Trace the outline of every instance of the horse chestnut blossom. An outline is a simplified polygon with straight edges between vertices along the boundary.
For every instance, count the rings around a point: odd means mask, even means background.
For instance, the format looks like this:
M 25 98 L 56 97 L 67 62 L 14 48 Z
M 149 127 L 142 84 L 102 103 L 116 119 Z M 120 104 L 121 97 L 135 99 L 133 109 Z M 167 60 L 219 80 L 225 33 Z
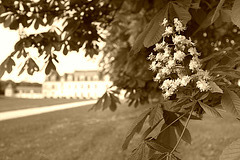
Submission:
M 161 25 L 165 26 L 165 31 L 162 35 L 162 42 L 156 43 L 152 53 L 148 56 L 148 60 L 152 62 L 149 68 L 154 72 L 156 72 L 156 76 L 152 79 L 160 84 L 159 88 L 162 89 L 164 98 L 168 98 L 174 94 L 178 91 L 179 87 L 185 87 L 191 82 L 195 83 L 196 87 L 201 91 L 199 92 L 205 92 L 211 90 L 211 87 L 209 82 L 211 78 L 208 71 L 204 71 L 201 67 L 202 65 L 199 58 L 200 54 L 197 50 L 194 44 L 190 38 L 188 38 L 181 34 L 186 28 L 178 18 L 174 18 L 173 23 L 171 23 L 166 19 L 164 19 Z M 190 61 L 186 65 L 185 58 L 190 56 Z

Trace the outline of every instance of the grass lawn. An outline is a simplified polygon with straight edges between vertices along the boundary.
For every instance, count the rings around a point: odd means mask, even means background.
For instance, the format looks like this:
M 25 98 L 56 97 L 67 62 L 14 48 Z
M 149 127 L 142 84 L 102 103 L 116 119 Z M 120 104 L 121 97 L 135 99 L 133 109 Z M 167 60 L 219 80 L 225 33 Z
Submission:
M 130 148 L 125 151 L 120 150 L 124 138 L 135 117 L 140 114 L 143 108 L 135 109 L 133 107 L 129 108 L 125 105 L 121 105 L 116 112 L 104 111 L 88 112 L 89 106 L 82 107 L 60 111 L 53 112 L 45 114 L 10 120 L 0 122 L 0 159 L 3 160 L 126 160 L 128 155 L 137 144 L 140 137 L 139 135 L 135 136 L 134 141 L 130 144 Z M 190 125 L 189 129 L 192 134 L 192 145 L 182 145 L 180 149 L 183 154 L 183 160 L 218 160 L 218 156 L 224 148 L 234 140 L 240 137 L 240 122 L 232 119 L 225 121 L 221 119 L 213 119 L 207 116 L 204 121 L 193 121 Z
M 47 106 L 49 105 L 62 104 L 66 103 L 77 102 L 82 101 L 78 99 L 27 99 L 15 98 L 0 96 L 0 112 L 15 110 L 22 109 L 37 107 Z

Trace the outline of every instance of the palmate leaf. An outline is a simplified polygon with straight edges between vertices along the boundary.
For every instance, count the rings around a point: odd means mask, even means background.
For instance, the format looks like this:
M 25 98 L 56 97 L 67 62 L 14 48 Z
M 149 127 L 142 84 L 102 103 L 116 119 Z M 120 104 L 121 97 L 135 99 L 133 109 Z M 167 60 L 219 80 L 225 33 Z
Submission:
M 239 139 L 235 141 L 226 148 L 223 151 L 223 152 L 220 157 L 220 160 L 239 160 L 240 158 L 240 139 Z
M 171 125 L 172 126 L 166 127 L 169 126 L 165 123 L 164 123 L 161 129 L 161 133 L 158 135 L 156 140 L 157 142 L 158 143 L 162 145 L 166 148 L 172 148 L 170 149 L 174 148 L 175 144 L 176 146 L 177 140 L 177 135 L 175 131 L 175 129 L 176 131 L 175 126 Z
M 165 28 L 161 25 L 162 22 L 164 18 L 168 18 L 172 19 L 175 18 L 179 18 L 185 26 L 187 23 L 191 18 L 191 16 L 189 12 L 188 13 L 188 8 L 183 7 L 181 4 L 182 3 L 174 2 L 169 2 L 166 6 L 166 7 L 160 10 L 151 21 L 153 23 L 151 27 L 150 29 L 149 27 L 149 32 L 147 33 L 143 43 L 145 47 L 149 47 L 153 45 L 158 42 L 161 38 Z
M 221 100 L 221 104 L 224 109 L 228 112 L 232 114 L 233 116 L 238 117 L 240 116 L 240 99 L 237 94 L 232 91 L 228 90 L 229 89 L 224 89 L 224 92 Z
M 163 31 L 164 33 L 164 27 L 160 24 L 162 23 L 164 18 L 175 18 L 177 17 L 182 21 L 184 25 L 191 19 L 191 16 L 189 12 L 188 13 L 188 8 L 184 7 L 180 2 L 168 2 L 165 7 L 161 8 L 161 9 L 146 26 L 143 31 L 137 38 L 130 52 L 131 53 L 137 53 L 140 51 L 143 46 L 148 48 L 158 42 L 162 37 Z
M 131 155 L 128 160 L 147 160 L 147 155 L 145 143 L 141 143 L 137 148 L 133 150 Z
M 108 91 L 106 91 L 104 95 L 103 93 L 103 96 L 99 98 L 96 104 L 94 104 L 90 110 L 100 110 L 100 109 L 104 110 L 108 108 L 112 111 L 115 111 L 117 108 L 117 103 L 121 104 L 120 103 L 120 101 L 118 97 L 113 94 L 115 93 L 111 93 Z
M 239 17 L 240 13 L 240 1 L 239 0 L 235 0 L 233 5 L 232 10 L 231 18 L 232 22 L 240 28 L 240 21 Z
M 192 141 L 191 135 L 188 129 L 186 128 L 183 135 L 182 140 L 183 140 L 189 144 L 191 144 L 191 139 Z M 184 129 L 184 127 L 182 123 L 180 121 L 176 127 L 177 134 L 180 136 L 182 133 Z
M 152 110 L 150 113 L 149 119 L 149 123 L 151 127 L 155 126 L 163 117 L 163 111 L 161 107 L 162 106 L 156 105 Z
M 161 24 L 163 21 L 163 19 L 168 17 L 169 2 L 168 5 L 164 8 L 159 11 L 151 21 L 150 23 L 151 25 L 152 26 L 148 27 L 148 32 L 145 37 L 143 42 L 144 46 L 148 48 L 149 47 L 153 45 L 159 41 L 162 37 L 163 31 L 164 33 L 164 28 Z
M 217 6 L 215 11 L 211 19 L 211 23 L 213 23 L 218 14 L 219 14 L 220 10 L 222 7 L 225 1 L 226 0 L 219 0 L 221 1 L 217 4 L 219 5 Z
M 150 140 L 146 140 L 145 142 L 150 148 L 155 150 L 161 153 L 171 152 L 171 148 L 169 148 L 159 143 L 154 139 Z
M 199 104 L 206 113 L 207 114 L 213 117 L 220 118 L 222 118 L 221 114 L 214 108 L 207 105 L 208 104 L 203 103 L 200 101 L 198 101 Z
M 127 134 L 127 135 L 123 144 L 122 147 L 124 150 L 127 149 L 127 148 L 129 144 L 129 143 L 135 134 L 135 133 L 139 133 L 141 130 L 146 119 L 150 113 L 151 110 L 149 109 L 147 110 L 140 115 L 133 124 L 131 128 Z

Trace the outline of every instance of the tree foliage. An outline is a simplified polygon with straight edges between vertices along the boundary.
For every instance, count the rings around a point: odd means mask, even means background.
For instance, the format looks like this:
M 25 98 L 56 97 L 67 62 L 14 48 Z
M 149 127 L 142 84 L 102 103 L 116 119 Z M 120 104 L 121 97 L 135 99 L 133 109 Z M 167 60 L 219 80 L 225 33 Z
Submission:
M 0 21 L 4 26 L 14 30 L 21 30 L 21 37 L 15 46 L 15 50 L 10 55 L 1 65 L 0 77 L 6 72 L 10 73 L 15 65 L 14 58 L 24 57 L 26 61 L 19 74 L 26 70 L 31 75 L 40 69 L 36 59 L 31 58 L 31 54 L 26 49 L 32 47 L 37 49 L 40 56 L 45 57 L 46 63 L 45 73 L 49 74 L 52 70 L 56 70 L 54 63 L 58 62 L 57 57 L 60 53 L 66 55 L 71 51 L 79 51 L 83 46 L 86 51 L 86 56 L 92 57 L 100 52 L 98 42 L 104 41 L 105 45 L 102 51 L 104 55 L 102 60 L 103 72 L 110 75 L 113 84 L 117 89 L 106 92 L 93 107 L 93 109 L 104 109 L 108 108 L 115 111 L 119 102 L 117 95 L 121 89 L 126 91 L 125 95 L 129 105 L 149 104 L 149 108 L 144 113 L 140 115 L 127 135 L 122 149 L 126 149 L 133 136 L 141 131 L 144 125 L 149 125 L 142 135 L 142 142 L 132 153 L 130 160 L 154 159 L 179 159 L 177 148 L 181 140 L 191 144 L 191 135 L 187 127 L 190 120 L 200 120 L 205 112 L 211 116 L 221 118 L 220 110 L 224 110 L 230 113 L 236 118 L 240 118 L 240 95 L 237 83 L 240 78 L 239 66 L 240 60 L 239 33 L 240 21 L 238 17 L 240 13 L 240 0 L 234 0 L 115 0 L 16 0 L 2 0 L 0 4 Z M 191 76 L 199 76 L 200 72 L 193 70 L 190 66 L 194 58 L 199 60 L 201 73 L 208 73 L 210 78 L 203 77 L 204 81 L 199 81 L 196 85 L 194 80 L 189 80 L 189 83 L 184 83 L 167 97 L 167 89 L 163 89 L 164 82 L 172 82 L 177 80 L 176 72 L 169 74 L 164 78 L 155 79 L 159 71 L 152 71 L 150 59 L 155 59 L 160 52 L 157 48 L 166 42 L 170 47 L 170 55 L 177 50 L 187 54 L 182 60 L 178 59 L 178 66 L 185 67 L 183 71 L 186 77 Z M 33 26 L 36 30 L 41 26 L 51 26 L 49 31 L 36 34 L 24 34 L 24 29 Z M 181 46 L 183 42 L 175 43 L 173 39 L 178 36 L 187 38 L 188 44 Z M 176 32 L 167 29 L 172 29 L 175 24 L 175 19 L 179 20 L 185 29 L 178 30 L 175 25 Z M 223 151 L 223 157 L 231 152 Z M 187 52 L 194 52 L 197 56 L 192 55 Z M 157 70 L 162 70 L 161 65 L 160 63 Z M 166 20 L 168 25 L 161 24 Z M 238 150 L 240 145 L 234 145 Z M 208 89 L 203 85 L 209 85 Z

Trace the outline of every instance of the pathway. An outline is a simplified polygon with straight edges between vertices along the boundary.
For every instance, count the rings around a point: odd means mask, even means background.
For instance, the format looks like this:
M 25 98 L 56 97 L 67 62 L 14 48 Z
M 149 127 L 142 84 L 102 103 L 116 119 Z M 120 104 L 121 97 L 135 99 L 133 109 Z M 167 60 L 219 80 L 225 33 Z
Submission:
M 43 107 L 33 108 L 17 110 L 12 111 L 0 112 L 0 121 L 12 119 L 23 117 L 34 115 L 46 113 L 55 111 L 62 110 L 66 109 L 79 107 L 87 105 L 90 105 L 96 103 L 96 100 L 90 100 L 88 101 L 76 102 L 72 103 L 62 104 L 47 106 Z

